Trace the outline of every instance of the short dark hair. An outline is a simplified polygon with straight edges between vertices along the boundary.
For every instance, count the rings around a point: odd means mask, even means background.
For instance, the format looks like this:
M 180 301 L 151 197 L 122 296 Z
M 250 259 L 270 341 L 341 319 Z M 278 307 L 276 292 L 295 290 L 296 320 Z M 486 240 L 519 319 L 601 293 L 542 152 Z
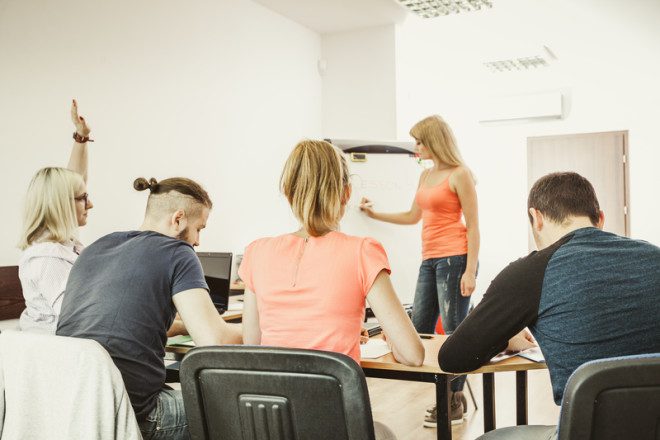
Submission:
M 556 223 L 564 223 L 569 216 L 587 216 L 593 225 L 597 225 L 600 219 L 600 207 L 593 187 L 587 179 L 574 172 L 556 172 L 544 176 L 537 180 L 530 191 L 528 199 L 528 208 L 534 208 Z M 528 213 L 531 223 L 533 217 Z

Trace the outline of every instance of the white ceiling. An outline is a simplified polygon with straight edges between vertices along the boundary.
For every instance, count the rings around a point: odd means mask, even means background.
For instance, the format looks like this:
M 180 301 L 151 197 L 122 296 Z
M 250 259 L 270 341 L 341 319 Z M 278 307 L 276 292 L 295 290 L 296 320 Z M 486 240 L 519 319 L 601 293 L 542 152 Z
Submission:
M 253 0 L 256 2 L 321 34 L 340 32 L 362 28 L 402 22 L 408 11 L 395 0 Z

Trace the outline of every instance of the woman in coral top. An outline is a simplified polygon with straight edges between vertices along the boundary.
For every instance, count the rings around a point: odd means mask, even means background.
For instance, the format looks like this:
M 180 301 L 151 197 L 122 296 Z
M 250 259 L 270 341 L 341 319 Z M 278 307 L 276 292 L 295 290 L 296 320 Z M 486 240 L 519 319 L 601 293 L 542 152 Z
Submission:
M 423 362 L 424 350 L 418 335 L 397 297 L 390 280 L 390 268 L 386 254 L 381 244 L 371 238 L 350 236 L 337 230 L 351 192 L 346 161 L 338 149 L 326 141 L 305 140 L 296 146 L 286 162 L 281 178 L 281 188 L 301 226 L 297 231 L 278 236 L 259 239 L 249 245 L 244 254 L 239 273 L 246 286 L 243 317 L 244 343 L 332 351 L 345 354 L 360 362 L 360 333 L 367 300 L 389 340 L 395 358 L 401 363 L 418 366 Z
M 367 300 L 388 338 L 394 357 L 403 364 L 417 366 L 423 363 L 424 350 L 420 339 L 397 297 L 390 280 L 390 268 L 386 254 L 381 244 L 371 238 L 350 236 L 337 230 L 351 192 L 347 163 L 342 153 L 328 142 L 305 140 L 296 146 L 286 162 L 281 178 L 281 188 L 301 226 L 297 231 L 278 236 L 259 239 L 249 245 L 244 254 L 239 273 L 246 286 L 244 299 L 243 326 L 243 343 L 331 351 L 345 354 L 360 362 L 360 331 Z M 375 431 L 377 439 L 392 438 L 391 430 L 376 422 Z
M 475 288 L 480 237 L 478 222 L 477 198 L 473 176 L 462 160 L 452 132 L 447 123 L 440 116 L 429 116 L 411 127 L 410 134 L 416 141 L 416 150 L 422 160 L 433 160 L 433 167 L 422 172 L 420 177 L 417 191 L 409 211 L 398 213 L 383 213 L 374 211 L 372 202 L 366 198 L 362 199 L 361 208 L 369 217 L 394 224 L 411 225 L 423 220 L 422 235 L 422 258 L 413 305 L 413 324 L 419 333 L 433 333 L 440 314 L 445 332 L 450 335 L 467 315 L 470 304 L 470 296 Z M 462 392 L 465 376 L 452 381 L 452 419 L 455 424 L 462 421 L 466 402 Z M 424 426 L 431 427 L 437 426 L 433 407 L 425 419 Z

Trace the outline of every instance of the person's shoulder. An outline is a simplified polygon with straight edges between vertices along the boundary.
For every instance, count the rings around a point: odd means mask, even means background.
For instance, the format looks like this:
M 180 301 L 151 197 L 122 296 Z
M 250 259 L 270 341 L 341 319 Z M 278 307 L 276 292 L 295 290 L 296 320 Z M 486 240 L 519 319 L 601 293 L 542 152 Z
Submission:
M 526 256 L 518 259 L 512 262 L 500 272 L 499 276 L 515 279 L 520 278 L 527 278 L 533 275 L 537 275 L 544 272 L 549 261 L 558 249 L 572 239 L 572 234 L 569 234 L 551 245 L 539 251 L 533 251 Z
M 43 258 L 46 259 L 50 258 L 61 259 L 72 262 L 76 259 L 77 255 L 74 251 L 72 243 L 69 245 L 57 242 L 46 241 L 33 244 L 24 250 L 19 260 L 19 267 L 31 260 Z
M 452 184 L 463 183 L 467 183 L 474 184 L 475 180 L 474 181 L 474 176 L 471 170 L 467 166 L 463 165 L 457 165 L 451 172 L 449 177 Z
M 342 242 L 359 247 L 362 247 L 366 245 L 372 245 L 383 246 L 380 242 L 374 238 L 369 236 L 356 236 L 343 233 L 344 232 L 335 231 L 329 234 L 328 233 L 328 238 L 338 242 Z

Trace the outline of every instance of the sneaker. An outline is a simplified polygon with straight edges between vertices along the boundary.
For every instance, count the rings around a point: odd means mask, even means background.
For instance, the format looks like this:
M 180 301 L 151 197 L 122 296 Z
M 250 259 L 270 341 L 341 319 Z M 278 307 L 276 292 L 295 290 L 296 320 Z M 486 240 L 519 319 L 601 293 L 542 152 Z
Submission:
M 460 397 L 460 399 L 462 403 L 463 407 L 464 414 L 467 413 L 467 400 L 463 392 L 462 391 L 455 393 L 458 394 Z
M 457 392 L 451 394 L 450 401 L 450 410 L 451 424 L 454 425 L 463 423 L 463 416 L 465 412 L 463 401 L 466 399 L 462 396 L 462 392 Z M 423 424 L 424 427 L 435 428 L 437 427 L 437 407 L 434 405 L 426 409 L 428 412 L 425 416 Z

